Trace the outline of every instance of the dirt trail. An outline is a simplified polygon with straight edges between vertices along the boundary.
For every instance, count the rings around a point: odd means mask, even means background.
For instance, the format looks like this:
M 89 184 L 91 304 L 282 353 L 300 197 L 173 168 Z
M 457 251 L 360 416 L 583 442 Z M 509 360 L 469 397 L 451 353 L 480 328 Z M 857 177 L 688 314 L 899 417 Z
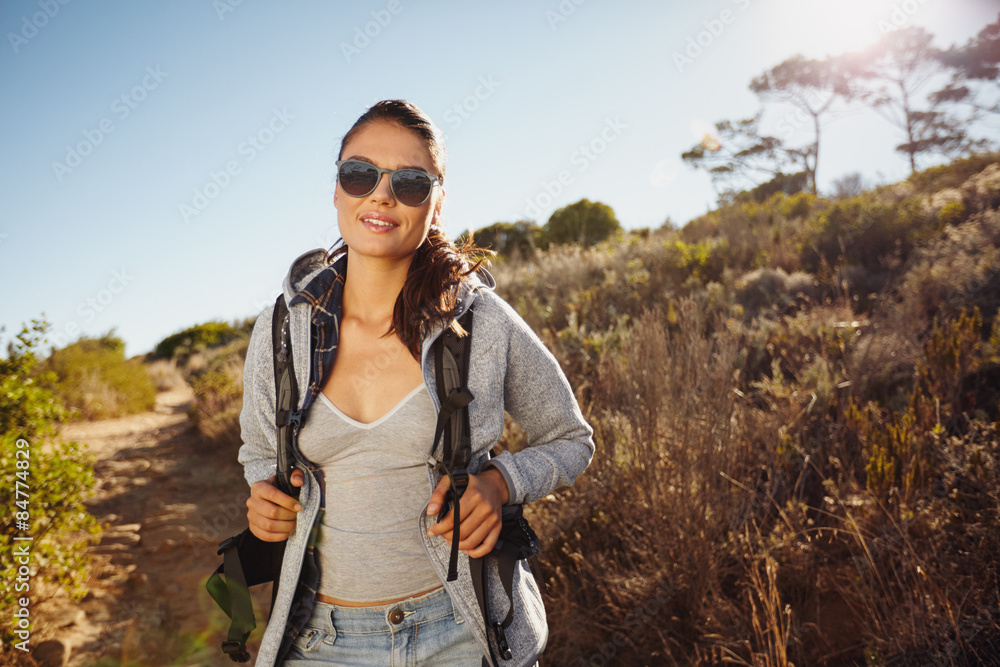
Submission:
M 63 646 L 61 659 L 59 645 L 49 644 L 56 657 L 47 659 L 42 651 L 32 654 L 41 664 L 80 667 L 95 665 L 200 666 L 233 664 L 219 649 L 230 622 L 203 588 L 206 578 L 222 560 L 215 554 L 219 541 L 246 528 L 246 500 L 249 491 L 236 458 L 236 447 L 215 447 L 201 438 L 185 414 L 193 397 L 187 385 L 158 395 L 156 410 L 119 419 L 64 425 L 60 437 L 84 443 L 95 456 L 96 493 L 85 504 L 107 530 L 99 543 L 91 546 L 94 561 L 86 599 L 73 603 L 63 594 L 39 604 L 34 645 L 46 639 L 57 639 Z M 257 624 L 250 646 L 254 660 L 270 600 L 270 584 L 254 589 Z

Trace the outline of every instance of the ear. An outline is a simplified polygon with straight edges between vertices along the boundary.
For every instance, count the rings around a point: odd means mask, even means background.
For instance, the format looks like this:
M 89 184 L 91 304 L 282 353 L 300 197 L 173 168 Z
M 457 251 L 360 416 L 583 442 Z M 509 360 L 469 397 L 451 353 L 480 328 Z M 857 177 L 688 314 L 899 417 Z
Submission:
M 445 191 L 443 187 L 441 189 L 441 193 L 436 202 L 434 212 L 432 219 L 432 225 L 436 225 L 440 226 L 440 221 L 441 211 L 445 195 Z

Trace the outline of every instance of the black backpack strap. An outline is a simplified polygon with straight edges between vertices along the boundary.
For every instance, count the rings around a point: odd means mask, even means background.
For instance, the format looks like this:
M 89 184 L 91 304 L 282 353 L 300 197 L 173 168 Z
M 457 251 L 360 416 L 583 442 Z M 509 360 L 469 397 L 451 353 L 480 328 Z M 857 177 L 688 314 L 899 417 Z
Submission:
M 471 307 L 458 321 L 467 334 L 459 338 L 451 329 L 446 329 L 432 346 L 437 390 L 441 405 L 436 426 L 433 452 L 437 451 L 438 443 L 443 440 L 442 453 L 437 469 L 451 479 L 451 486 L 437 520 L 441 521 L 449 511 L 448 502 L 453 503 L 455 519 L 451 545 L 451 555 L 447 580 L 452 581 L 457 578 L 457 560 L 461 511 L 459 502 L 468 482 L 468 466 L 471 461 L 471 431 L 467 406 L 473 398 L 467 387 L 471 353 L 472 313 Z M 513 577 L 518 559 L 533 561 L 540 548 L 537 536 L 524 519 L 522 505 L 507 505 L 502 508 L 502 526 L 500 535 L 491 553 L 482 558 L 469 558 L 472 583 L 485 624 L 488 638 L 492 634 L 494 642 L 487 640 L 491 660 L 483 659 L 483 666 L 500 665 L 493 648 L 495 644 L 503 661 L 513 658 L 505 632 L 514 619 L 513 598 Z M 506 617 L 501 621 L 493 621 L 489 608 L 488 571 L 485 559 L 495 556 L 500 580 L 509 602 Z
M 472 311 L 470 308 L 458 321 L 467 334 L 459 338 L 451 328 L 446 329 L 433 344 L 436 384 L 441 406 L 438 414 L 432 451 L 437 451 L 438 443 L 443 440 L 442 456 L 437 471 L 449 477 L 451 485 L 438 516 L 439 522 L 447 515 L 449 500 L 454 507 L 455 515 L 447 581 L 454 581 L 457 577 L 458 544 L 460 540 L 460 499 L 468 484 L 468 465 L 471 458 L 471 439 L 467 405 L 474 399 L 467 387 L 468 370 L 470 355 L 472 327 Z
M 276 406 L 275 421 L 277 429 L 277 466 L 276 487 L 286 494 L 297 498 L 299 494 L 299 487 L 294 487 L 290 482 L 291 468 L 294 457 L 292 451 L 293 430 L 301 427 L 301 414 L 298 409 L 298 389 L 294 371 L 293 356 L 290 335 L 290 314 L 283 294 L 279 294 L 276 300 L 272 322 L 272 337 Z
M 222 649 L 234 662 L 249 662 L 250 656 L 245 644 L 256 624 L 249 587 L 261 583 L 272 581 L 271 608 L 273 612 L 279 584 L 279 578 L 286 542 L 265 542 L 257 538 L 248 528 L 240 534 L 229 538 L 220 543 L 217 553 L 224 556 L 224 561 L 209 578 L 206 587 L 216 602 L 231 619 L 227 640 L 222 643 Z M 276 486 L 286 494 L 298 497 L 299 488 L 290 483 L 291 464 L 294 459 L 291 443 L 296 430 L 301 424 L 301 414 L 298 410 L 298 390 L 294 372 L 290 332 L 290 315 L 282 293 L 277 297 L 272 318 L 272 347 L 274 359 L 274 377 L 276 393 L 277 463 Z M 240 556 L 241 550 L 247 556 L 246 563 Z

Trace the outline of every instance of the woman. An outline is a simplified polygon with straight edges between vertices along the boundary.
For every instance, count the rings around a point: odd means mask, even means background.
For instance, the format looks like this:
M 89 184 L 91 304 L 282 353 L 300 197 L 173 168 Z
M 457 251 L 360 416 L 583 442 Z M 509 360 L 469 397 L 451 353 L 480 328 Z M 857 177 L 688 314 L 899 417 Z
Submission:
M 256 664 L 411 665 L 482 665 L 498 652 L 497 638 L 486 630 L 470 576 L 469 559 L 489 555 L 500 534 L 502 505 L 528 503 L 574 481 L 594 456 L 592 434 L 556 361 L 513 309 L 492 292 L 492 279 L 471 262 L 472 245 L 457 247 L 446 238 L 441 220 L 445 158 L 436 127 L 422 111 L 405 101 L 383 101 L 369 108 L 342 139 L 334 200 L 343 243 L 330 254 L 319 248 L 294 261 L 284 282 L 294 363 L 303 418 L 297 442 L 292 483 L 300 488 L 298 501 L 274 487 L 276 464 L 275 401 L 270 307 L 257 320 L 247 353 L 240 459 L 252 492 L 247 502 L 250 530 L 263 541 L 287 541 L 278 592 Z M 458 579 L 446 581 L 455 511 L 434 523 L 450 484 L 436 469 L 432 442 L 438 407 L 434 370 L 427 354 L 433 341 L 470 307 L 474 313 L 467 387 L 475 399 L 468 406 L 473 456 L 468 485 L 461 498 Z M 518 561 L 513 580 L 514 618 L 505 635 L 512 655 L 496 664 L 532 665 L 544 647 L 548 634 L 541 597 L 525 561 Z M 525 430 L 530 445 L 521 452 L 488 458 L 503 431 L 505 409 Z M 490 574 L 490 615 L 495 619 L 507 614 L 508 602 L 498 578 Z

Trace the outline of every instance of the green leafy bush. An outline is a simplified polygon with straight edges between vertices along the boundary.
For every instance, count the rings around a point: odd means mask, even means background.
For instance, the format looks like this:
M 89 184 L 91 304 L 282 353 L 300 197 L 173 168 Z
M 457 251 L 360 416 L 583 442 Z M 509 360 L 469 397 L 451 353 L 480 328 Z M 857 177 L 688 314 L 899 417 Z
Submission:
M 938 214 L 938 220 L 943 225 L 954 225 L 960 223 L 965 217 L 965 205 L 961 202 L 950 202 L 941 208 Z
M 3 525 L 3 535 L 9 547 L 0 555 L 0 572 L 6 585 L 0 598 L 0 615 L 12 619 L 21 599 L 38 600 L 40 581 L 60 587 L 76 600 L 84 597 L 89 558 L 86 546 L 101 529 L 94 517 L 89 514 L 83 502 L 94 486 L 93 465 L 95 456 L 84 451 L 78 443 L 61 441 L 54 437 L 53 423 L 64 420 L 67 412 L 40 382 L 52 382 L 55 378 L 37 373 L 38 361 L 35 352 L 48 326 L 45 321 L 33 320 L 30 328 L 26 326 L 9 347 L 8 359 L 0 359 L 0 468 L 7 476 L 7 482 L 0 487 L 0 503 L 10 511 Z M 18 641 L 13 623 L 4 623 L 0 636 L 6 644 Z M 28 554 L 15 556 L 15 549 L 22 549 L 27 545 Z M 32 537 L 30 541 L 14 541 L 14 537 Z
M 522 220 L 514 223 L 498 222 L 481 229 L 475 231 L 473 238 L 478 246 L 491 249 L 503 257 L 515 254 L 522 258 L 528 258 L 534 254 L 538 240 L 540 229 L 534 222 Z
M 39 366 L 43 371 L 52 372 L 58 380 L 53 386 L 55 393 L 62 403 L 72 409 L 78 416 L 90 420 L 115 417 L 150 410 L 155 407 L 156 387 L 146 367 L 137 359 L 125 360 L 124 355 L 124 342 L 110 333 L 100 338 L 83 338 L 61 349 L 56 350 Z
M 247 333 L 245 326 L 237 327 L 226 322 L 213 321 L 193 326 L 167 337 L 156 346 L 153 354 L 158 358 L 172 358 L 176 353 L 185 354 L 206 348 L 225 344 Z M 252 319 L 249 325 L 252 329 Z
M 959 187 L 971 176 L 981 171 L 989 165 L 1000 161 L 1000 152 L 977 154 L 942 165 L 929 168 L 911 175 L 908 179 L 920 192 L 933 193 L 946 188 Z
M 555 211 L 541 230 L 540 240 L 544 247 L 554 244 L 564 244 L 575 243 L 585 247 L 594 245 L 610 236 L 622 228 L 611 207 L 600 202 L 591 202 L 586 198 Z

